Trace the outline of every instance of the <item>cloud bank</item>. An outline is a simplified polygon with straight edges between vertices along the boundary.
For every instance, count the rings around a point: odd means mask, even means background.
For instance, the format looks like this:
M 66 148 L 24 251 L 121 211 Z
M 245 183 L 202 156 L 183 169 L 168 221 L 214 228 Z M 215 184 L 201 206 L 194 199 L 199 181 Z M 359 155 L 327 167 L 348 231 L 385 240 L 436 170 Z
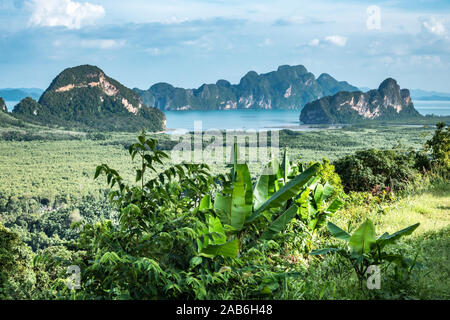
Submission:
M 34 26 L 55 27 L 62 26 L 71 29 L 79 29 L 83 26 L 93 24 L 95 20 L 101 18 L 105 15 L 105 11 L 103 7 L 99 5 L 92 4 L 88 2 L 77 2 L 69 0 L 32 0 L 30 4 L 32 8 L 32 13 L 29 23 Z

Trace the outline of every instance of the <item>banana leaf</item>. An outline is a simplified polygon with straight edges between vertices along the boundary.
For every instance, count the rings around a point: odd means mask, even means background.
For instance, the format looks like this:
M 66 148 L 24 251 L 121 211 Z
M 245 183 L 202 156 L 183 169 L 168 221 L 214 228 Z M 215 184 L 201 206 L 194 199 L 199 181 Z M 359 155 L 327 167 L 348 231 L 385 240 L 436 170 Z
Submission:
M 286 227 L 289 222 L 296 216 L 298 207 L 294 204 L 276 219 L 272 223 L 264 233 L 262 234 L 261 239 L 269 240 L 271 239 L 277 234 L 283 231 Z
M 361 255 L 370 252 L 371 248 L 376 242 L 376 237 L 375 228 L 371 220 L 367 219 L 358 229 L 354 231 L 349 240 L 349 245 L 351 249 L 353 254 Z

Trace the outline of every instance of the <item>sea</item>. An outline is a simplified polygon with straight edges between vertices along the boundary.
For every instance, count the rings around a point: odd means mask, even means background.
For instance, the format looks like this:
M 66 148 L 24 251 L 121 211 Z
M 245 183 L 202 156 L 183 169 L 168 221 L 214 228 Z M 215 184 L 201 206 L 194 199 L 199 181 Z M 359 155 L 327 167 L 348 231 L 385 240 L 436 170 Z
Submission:
M 316 126 L 300 125 L 299 120 L 300 110 L 212 110 L 210 111 L 165 111 L 167 121 L 166 125 L 169 133 L 179 133 L 196 129 L 203 130 L 211 130 L 215 129 L 222 130 L 232 129 L 241 130 L 263 130 L 284 129 L 303 130 L 308 131 L 318 127 Z M 414 100 L 414 104 L 417 111 L 423 115 L 431 115 L 450 116 L 450 101 L 428 101 Z M 19 101 L 5 101 L 8 110 L 12 110 Z

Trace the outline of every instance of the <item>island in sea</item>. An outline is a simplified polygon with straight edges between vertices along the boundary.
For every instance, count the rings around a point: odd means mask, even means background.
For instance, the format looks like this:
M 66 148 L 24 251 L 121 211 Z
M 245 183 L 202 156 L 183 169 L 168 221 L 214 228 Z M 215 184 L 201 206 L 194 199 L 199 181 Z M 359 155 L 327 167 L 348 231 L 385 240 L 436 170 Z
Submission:
M 401 89 L 396 80 L 389 78 L 381 83 L 378 89 L 371 90 L 365 93 L 358 91 L 352 92 L 346 91 L 342 91 L 330 96 L 324 97 L 311 102 L 305 105 L 300 114 L 300 121 L 306 124 L 341 124 L 354 123 L 369 120 L 378 120 L 385 121 L 418 118 L 422 117 L 415 108 L 408 89 Z
M 335 94 L 340 91 L 358 91 L 357 87 L 351 85 L 345 81 L 339 81 L 328 74 L 324 73 L 317 78 L 302 65 L 293 66 L 283 65 L 275 71 L 263 74 L 259 74 L 254 71 L 250 71 L 240 80 L 239 84 L 232 84 L 226 80 L 219 80 L 214 84 L 204 84 L 196 89 L 187 89 L 174 87 L 167 83 L 158 83 L 153 85 L 147 90 L 134 89 L 147 105 L 151 105 L 161 110 L 220 110 L 243 109 L 300 109 L 307 103 L 322 97 Z
M 164 131 L 166 119 L 163 112 L 155 108 L 146 106 L 136 92 L 124 86 L 117 81 L 109 77 L 98 67 L 89 65 L 82 65 L 66 69 L 59 74 L 41 96 L 38 102 L 30 97 L 25 98 L 13 108 L 12 115 L 16 118 L 35 123 L 47 125 L 57 125 L 67 127 L 77 127 L 101 130 L 128 131 L 135 131 L 140 128 L 145 128 L 150 131 Z

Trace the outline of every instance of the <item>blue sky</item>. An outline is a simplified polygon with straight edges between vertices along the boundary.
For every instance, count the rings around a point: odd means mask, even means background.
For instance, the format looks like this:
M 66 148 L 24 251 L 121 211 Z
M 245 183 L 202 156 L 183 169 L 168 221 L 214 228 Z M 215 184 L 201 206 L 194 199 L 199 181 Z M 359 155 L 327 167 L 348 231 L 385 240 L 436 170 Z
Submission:
M 408 1 L 319 1 L 283 0 L 279 1 L 195 0 L 129 0 L 125 1 L 69 0 L 0 0 L 0 87 L 35 87 L 46 88 L 54 77 L 65 68 L 82 64 L 96 64 L 109 75 L 128 86 L 146 89 L 156 82 L 168 82 L 174 85 L 192 88 L 224 78 L 235 84 L 249 69 L 260 73 L 269 72 L 284 64 L 302 64 L 317 76 L 324 71 L 353 85 L 375 88 L 388 76 L 397 79 L 401 87 L 450 92 L 450 0 Z

